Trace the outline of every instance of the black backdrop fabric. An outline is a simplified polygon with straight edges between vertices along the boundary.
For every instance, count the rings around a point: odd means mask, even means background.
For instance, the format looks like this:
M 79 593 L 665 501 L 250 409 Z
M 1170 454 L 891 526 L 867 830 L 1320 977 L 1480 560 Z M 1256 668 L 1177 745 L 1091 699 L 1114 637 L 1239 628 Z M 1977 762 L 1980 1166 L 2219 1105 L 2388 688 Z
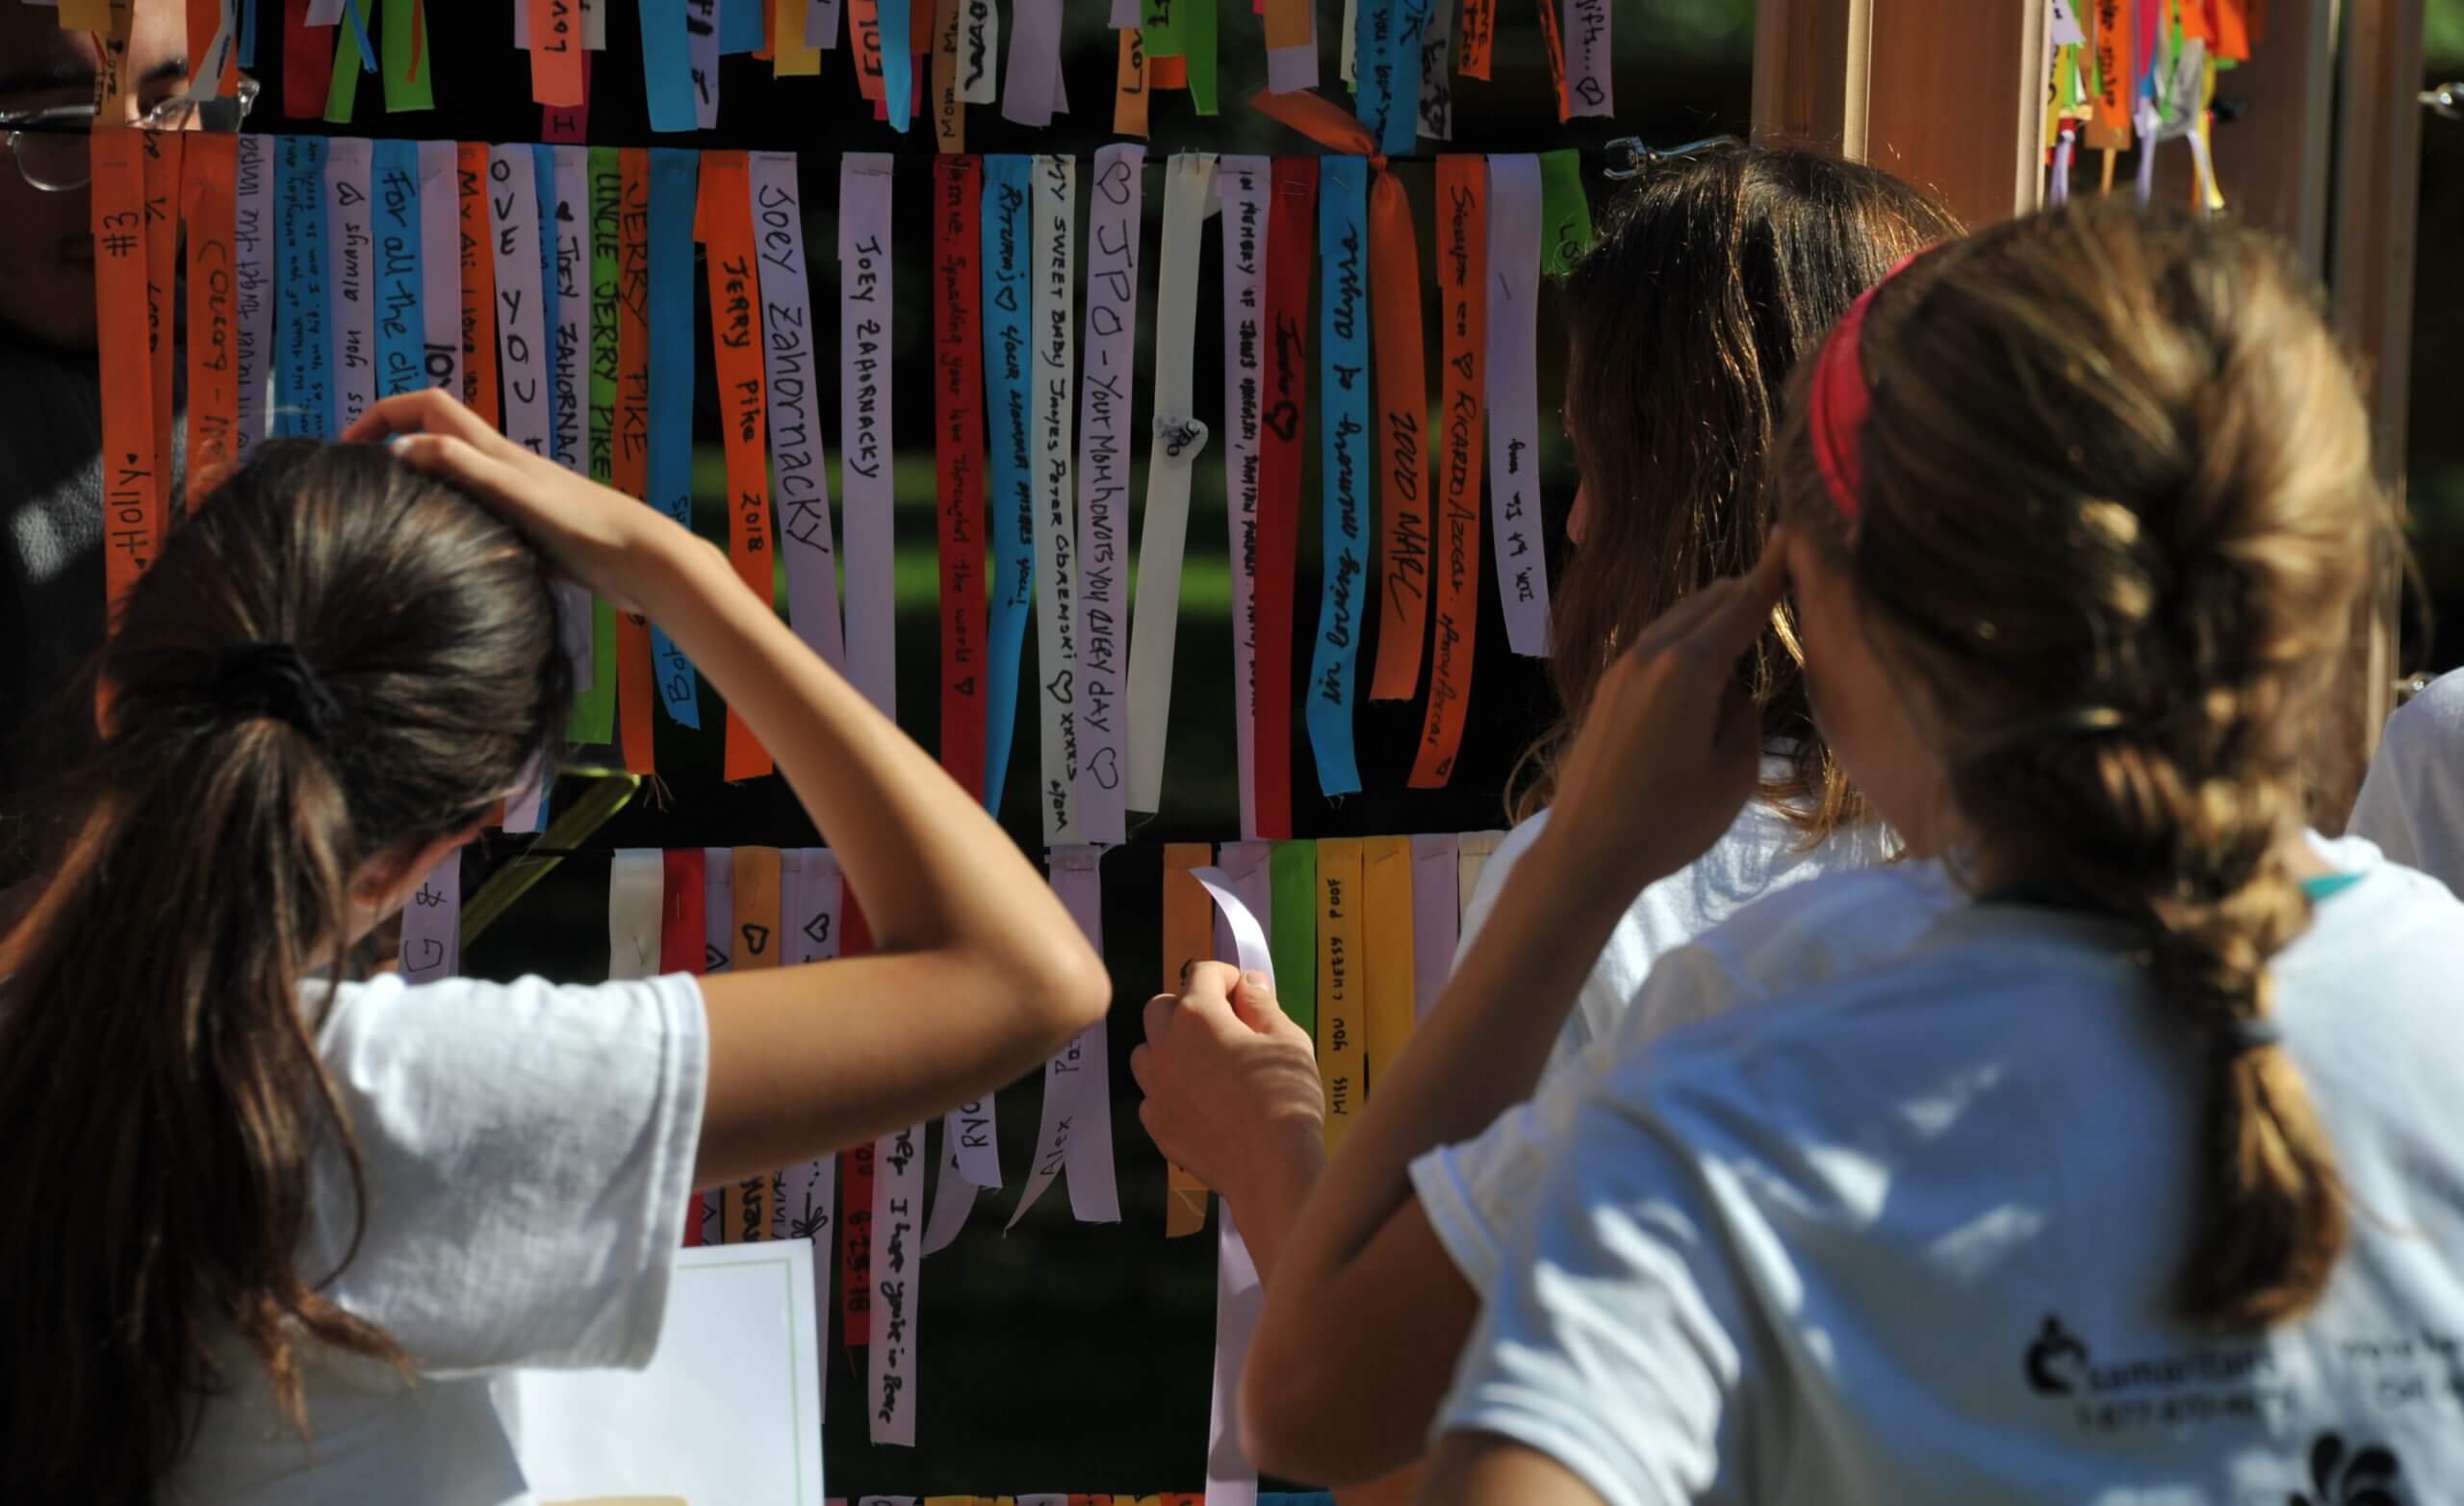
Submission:
M 1139 1129 L 1126 1058 L 1139 1037 L 1139 1008 L 1160 983 L 1160 844 L 1238 838 L 1229 613 L 1186 604 L 1177 643 L 1163 809 L 1103 861 L 1103 930 L 1116 994 L 1110 1028 L 1115 1149 L 1124 1222 L 1080 1225 L 1056 1188 L 1013 1234 L 1001 1232 L 1024 1180 L 1040 1110 L 1040 1074 L 998 1095 L 1005 1190 L 985 1196 L 956 1244 L 930 1259 L 921 1312 L 917 1447 L 877 1449 L 866 1441 L 860 1355 L 827 1334 L 829 1494 L 1197 1490 L 1203 1482 L 1211 1378 L 1215 1237 L 1164 1239 L 1165 1163 Z M 648 132 L 634 6 L 612 0 L 607 51 L 591 59 L 589 141 L 798 151 L 815 312 L 834 329 L 836 161 L 842 151 L 896 151 L 895 427 L 906 475 L 895 527 L 902 557 L 935 548 L 930 473 L 928 128 L 901 136 L 870 117 L 843 46 L 826 53 L 819 78 L 773 80 L 768 63 L 745 56 L 723 61 L 719 128 L 688 138 Z M 609 853 L 624 847 L 799 846 L 821 840 L 780 779 L 721 782 L 718 702 L 706 686 L 701 733 L 656 719 L 661 797 L 637 799 L 466 952 L 465 970 L 480 977 L 603 978 Z M 1502 827 L 1506 778 L 1551 705 L 1542 664 L 1508 653 L 1487 549 L 1469 728 L 1451 786 L 1430 793 L 1404 789 L 1424 702 L 1361 703 L 1355 727 L 1365 791 L 1337 803 L 1320 799 L 1296 706 L 1291 758 L 1296 829 L 1301 837 L 1453 831 Z M 1746 129 L 1749 66 L 1740 44 L 1709 57 L 1654 48 L 1654 1 L 1617 4 L 1618 121 L 1557 122 L 1530 0 L 1502 0 L 1494 83 L 1458 80 L 1453 148 L 1485 152 L 1593 148 L 1621 134 L 1663 143 Z M 250 130 L 499 141 L 540 140 L 526 58 L 511 48 L 511 5 L 428 0 L 438 109 L 389 115 L 371 78 L 347 125 L 293 117 L 282 98 L 278 0 L 266 0 L 254 74 L 268 86 Z M 1239 104 L 1265 82 L 1261 24 L 1239 0 L 1221 6 L 1222 115 L 1197 118 L 1184 94 L 1154 95 L 1142 273 L 1138 421 L 1149 411 L 1161 159 L 1174 150 L 1303 152 L 1317 149 Z M 1071 0 L 1065 50 L 1071 113 L 1040 132 L 1011 125 L 990 106 L 970 109 L 965 142 L 972 151 L 1091 154 L 1111 136 L 1116 45 L 1097 0 Z M 937 745 L 938 619 L 927 593 L 902 593 L 897 623 L 901 724 L 928 749 Z M 1575 483 L 1553 417 L 1563 385 L 1564 344 L 1555 308 L 1541 309 L 1541 395 L 1553 554 Z M 724 536 L 706 291 L 697 275 L 697 517 L 706 535 Z M 1318 591 L 1316 444 L 1302 484 L 1294 685 L 1303 687 Z M 1025 697 L 1001 815 L 1013 838 L 1037 854 L 1037 726 Z M 1199 287 L 1196 411 L 1220 411 L 1219 267 L 1211 228 Z M 1221 465 L 1201 461 L 1188 529 L 1192 578 L 1227 555 Z M 1437 396 L 1431 166 L 1401 165 L 1419 226 L 1432 402 Z M 465 894 L 522 847 L 522 839 L 494 837 L 466 857 Z M 1320 0 L 1322 70 L 1332 91 L 1340 3 Z M 836 456 L 835 363 L 824 358 L 819 406 Z M 1615 186 L 1586 170 L 1595 204 Z M 1020 683 L 1036 684 L 1031 631 Z M 1143 498 L 1143 447 L 1131 497 Z

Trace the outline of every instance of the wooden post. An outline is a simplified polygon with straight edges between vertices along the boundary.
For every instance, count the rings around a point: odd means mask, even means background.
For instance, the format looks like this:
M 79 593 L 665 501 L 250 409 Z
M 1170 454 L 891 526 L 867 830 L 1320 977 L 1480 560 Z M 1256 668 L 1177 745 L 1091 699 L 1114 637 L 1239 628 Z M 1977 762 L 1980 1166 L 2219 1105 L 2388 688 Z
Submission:
M 2037 0 L 1760 0 L 1757 21 L 1755 124 L 1757 137 L 1802 140 L 1836 149 L 1936 191 L 1972 226 L 1989 223 L 2037 207 L 2040 193 L 2045 71 L 2048 65 L 2045 6 Z

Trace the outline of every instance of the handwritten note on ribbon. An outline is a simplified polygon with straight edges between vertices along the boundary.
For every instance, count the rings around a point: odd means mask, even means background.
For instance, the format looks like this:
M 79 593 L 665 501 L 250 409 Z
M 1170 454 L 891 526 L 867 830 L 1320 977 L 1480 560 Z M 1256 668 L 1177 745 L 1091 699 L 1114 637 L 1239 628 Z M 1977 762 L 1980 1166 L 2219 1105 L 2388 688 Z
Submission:
M 1539 160 L 1527 155 L 1492 155 L 1488 162 L 1488 254 L 1490 276 L 1487 309 L 1490 499 L 1500 591 L 1510 647 L 1518 655 L 1544 656 L 1548 651 L 1549 586 L 1542 531 L 1539 489 L 1536 350 L 1541 229 Z
M 1434 620 L 1427 708 L 1409 783 L 1412 788 L 1441 788 L 1450 780 L 1467 722 L 1478 618 L 1487 343 L 1487 183 L 1485 163 L 1480 157 L 1457 154 L 1439 159 L 1437 233 L 1443 383 L 1436 453 L 1431 467 L 1436 507 Z
M 399 963 L 405 981 L 416 985 L 455 976 L 459 970 L 459 919 L 461 904 L 460 869 L 461 854 L 458 849 L 449 854 L 416 889 L 403 910 Z
M 684 149 L 654 148 L 650 156 L 650 215 L 648 228 L 650 417 L 646 499 L 689 530 L 692 525 L 692 417 L 694 397 L 693 218 L 698 191 L 698 154 Z M 676 724 L 699 729 L 698 673 L 685 655 L 654 623 L 652 627 L 654 674 L 660 702 Z
M 1320 1067 L 1325 1094 L 1324 1142 L 1329 1156 L 1337 1152 L 1365 1105 L 1366 992 L 1363 977 L 1364 854 L 1359 839 L 1327 839 L 1317 843 L 1318 910 L 1318 978 L 1316 1029 Z
M 1361 790 L 1352 739 L 1359 639 L 1367 614 L 1370 485 L 1374 459 L 1371 438 L 1370 302 L 1366 217 L 1367 163 L 1357 156 L 1333 156 L 1322 162 L 1319 245 L 1323 268 L 1322 299 L 1322 382 L 1318 407 L 1322 447 L 1322 581 L 1317 635 L 1312 651 L 1306 719 L 1322 793 L 1330 798 Z
M 95 286 L 99 367 L 104 380 L 122 399 L 106 405 L 103 413 L 105 582 L 109 608 L 114 611 L 153 559 L 164 523 L 161 489 L 166 467 L 154 441 L 155 384 L 148 342 L 146 206 L 141 145 L 135 131 L 108 128 L 94 132 L 90 146 L 92 168 L 91 221 L 96 257 Z
M 284 137 L 277 139 L 278 234 L 280 242 L 278 347 L 272 429 L 277 436 L 326 439 L 337 433 L 329 366 L 326 279 L 326 204 L 322 182 L 327 143 L 322 138 Z M 108 254 L 109 241 L 97 241 Z
M 873 1302 L 866 1388 L 871 1443 L 913 1447 L 917 1401 L 925 1158 L 926 1127 L 917 1124 L 875 1141 L 872 1197 L 872 1256 Z
M 790 621 L 799 637 L 830 665 L 844 672 L 845 647 L 840 616 L 816 351 L 808 293 L 800 183 L 793 154 L 755 151 L 748 161 L 758 252 L 768 397 L 768 427 L 782 552 L 784 556 Z
M 1040 800 L 1046 845 L 1067 845 L 1081 840 L 1076 792 L 1080 761 L 1078 605 L 1080 575 L 1071 461 L 1072 402 L 1075 383 L 1074 295 L 1076 165 L 1074 159 L 1040 156 L 1034 160 L 1031 272 L 1033 302 L 1031 388 L 1035 446 L 1031 479 L 1038 518 L 1036 572 L 1039 602 L 1042 774 Z
M 237 310 L 235 340 L 238 391 L 237 428 L 232 445 L 236 463 L 245 464 L 267 433 L 267 394 L 274 358 L 272 266 L 276 255 L 273 149 L 265 136 L 244 135 L 238 139 L 233 245 Z
M 1271 337 L 1266 321 L 1266 282 L 1272 166 L 1265 157 L 1228 155 L 1219 161 L 1218 186 L 1222 204 L 1223 329 L 1226 519 L 1232 576 L 1233 685 L 1241 830 L 1245 840 L 1259 838 L 1255 783 L 1258 620 L 1255 590 L 1260 561 L 1261 439 L 1265 410 L 1268 346 Z
M 329 225 L 331 286 L 330 320 L 337 423 L 346 428 L 370 407 L 376 393 L 373 244 L 370 192 L 373 142 L 361 139 L 336 138 L 328 141 L 324 179 Z
M 846 650 L 850 681 L 886 716 L 895 716 L 893 490 L 891 463 L 892 279 L 890 194 L 895 159 L 886 154 L 850 153 L 841 158 L 839 225 L 841 456 L 846 562 Z
M 982 328 L 990 490 L 988 524 L 990 561 L 987 662 L 985 803 L 996 812 L 1006 784 L 1015 727 L 1019 665 L 1034 591 L 1035 538 L 1039 524 L 1032 483 L 1031 359 L 1033 290 L 1030 278 L 1031 159 L 1016 154 L 984 158 L 985 191 L 981 213 L 983 275 Z
M 1136 434 L 1135 346 L 1141 279 L 1144 146 L 1116 143 L 1097 151 L 1089 216 L 1084 381 L 1079 407 L 1078 555 L 1082 569 L 1078 625 L 1083 712 L 1080 726 L 1082 757 L 1077 781 L 1079 829 L 1088 841 L 1114 845 L 1125 840 L 1125 767 L 1131 736 L 1126 673 L 1128 661 L 1128 498 Z

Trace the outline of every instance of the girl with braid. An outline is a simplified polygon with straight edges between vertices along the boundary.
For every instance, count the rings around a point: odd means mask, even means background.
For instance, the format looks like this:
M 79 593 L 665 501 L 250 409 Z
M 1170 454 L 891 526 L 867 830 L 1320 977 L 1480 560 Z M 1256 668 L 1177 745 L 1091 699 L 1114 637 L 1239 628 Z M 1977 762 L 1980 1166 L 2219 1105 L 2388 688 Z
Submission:
M 1848 776 L 1916 853 L 1940 855 L 1966 895 L 1899 953 L 1640 1043 L 1615 1038 L 1530 1110 L 1547 1140 L 1495 1288 L 1437 1414 L 1429 1500 L 1551 1503 L 2378 1502 L 2448 1500 L 2464 1475 L 2464 1041 L 2451 1008 L 2464 976 L 2464 904 L 2366 844 L 2305 833 L 2299 764 L 2385 517 L 2356 387 L 2305 285 L 2275 245 L 2243 229 L 2092 203 L 1989 230 L 1921 257 L 1860 302 L 1797 379 L 1772 472 L 1781 528 L 1759 567 L 1655 627 L 1611 673 L 1559 779 L 1560 843 L 1515 873 L 1490 931 L 1452 983 L 1497 1013 L 1566 1008 L 1582 949 L 1636 887 L 1690 859 L 1654 810 L 1742 802 L 1753 771 L 1731 668 L 1792 590 L 1815 715 Z M 1356 1167 L 1356 1133 L 1303 1212 L 1260 1327 L 1245 1398 L 1253 1452 L 1268 1468 L 1307 1470 L 1342 1452 L 1276 1395 L 1299 1357 L 1373 1340 L 1365 1326 L 1328 1330 L 1310 1289 L 1331 1286 L 1391 1326 L 1408 1319 L 1375 1284 L 1415 1205 L 1393 1165 Z M 1663 963 L 1646 988 L 1702 988 L 1705 969 Z

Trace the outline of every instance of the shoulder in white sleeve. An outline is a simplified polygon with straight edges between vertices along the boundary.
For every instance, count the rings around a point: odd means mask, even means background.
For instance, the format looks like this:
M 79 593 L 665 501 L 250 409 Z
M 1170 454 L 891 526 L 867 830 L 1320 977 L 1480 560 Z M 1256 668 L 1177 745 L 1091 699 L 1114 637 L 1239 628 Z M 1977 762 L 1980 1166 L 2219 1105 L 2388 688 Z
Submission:
M 390 977 L 340 989 L 319 1029 L 319 1046 L 355 1135 L 364 1169 L 366 1223 L 355 1254 L 328 1290 L 346 1309 L 386 1327 L 431 1374 L 512 1366 L 641 1366 L 654 1347 L 697 1150 L 707 1075 L 707 1032 L 700 990 L 689 976 L 585 986 L 455 980 L 410 988 Z M 342 1264 L 355 1230 L 349 1175 L 339 1153 L 319 1159 L 304 1262 L 319 1274 Z

